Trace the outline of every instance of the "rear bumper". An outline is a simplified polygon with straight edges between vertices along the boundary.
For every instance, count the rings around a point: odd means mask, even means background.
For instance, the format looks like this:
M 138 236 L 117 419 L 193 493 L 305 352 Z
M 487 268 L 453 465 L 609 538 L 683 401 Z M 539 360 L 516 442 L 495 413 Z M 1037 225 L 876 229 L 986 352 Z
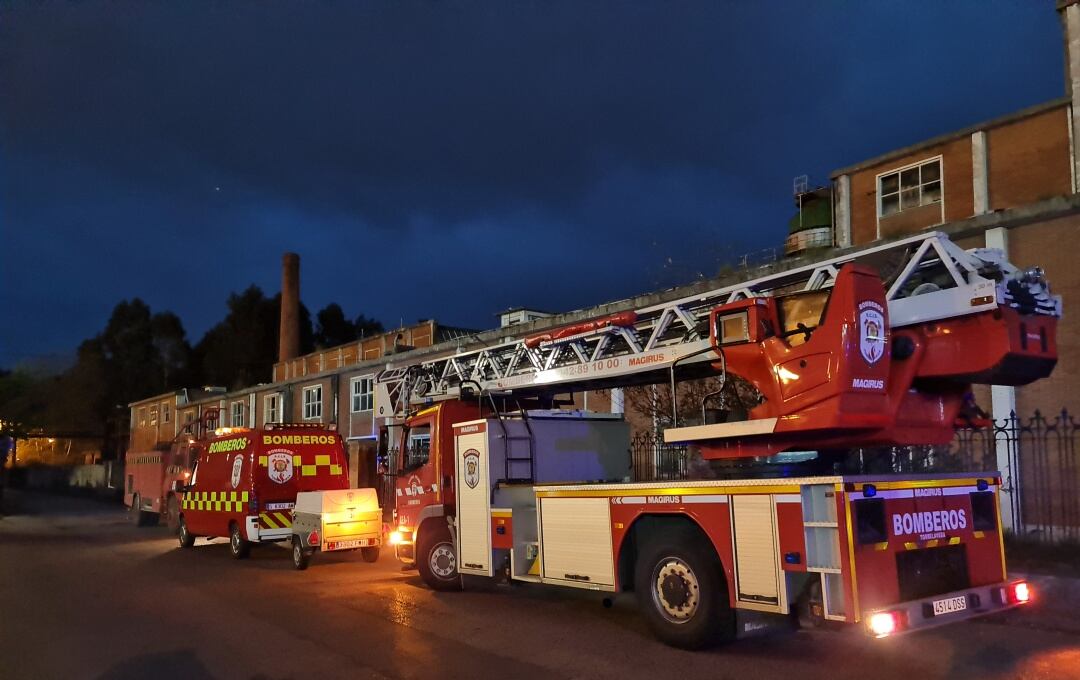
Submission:
M 875 637 L 886 637 L 949 624 L 1014 608 L 1026 603 L 1017 601 L 1011 595 L 1013 585 L 1020 581 L 1009 581 L 945 593 L 922 599 L 914 600 L 864 612 L 863 618 L 865 633 Z M 872 621 L 875 614 L 892 614 L 896 617 L 897 625 L 895 630 L 884 635 L 875 632 Z M 935 614 L 934 603 L 953 599 L 962 597 L 966 607 L 961 610 Z
M 291 539 L 292 533 L 292 527 L 285 527 L 277 529 L 270 529 L 260 526 L 259 516 L 247 516 L 245 529 L 248 540 L 254 542 L 273 542 L 287 540 Z

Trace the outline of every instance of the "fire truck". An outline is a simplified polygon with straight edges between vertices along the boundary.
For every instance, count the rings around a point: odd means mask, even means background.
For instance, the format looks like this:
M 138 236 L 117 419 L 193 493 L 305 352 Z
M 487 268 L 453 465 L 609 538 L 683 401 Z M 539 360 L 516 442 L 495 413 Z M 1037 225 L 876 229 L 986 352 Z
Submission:
M 171 442 L 149 451 L 129 451 L 125 456 L 124 502 L 133 524 L 140 527 L 157 525 L 164 514 L 169 528 L 175 535 L 179 530 L 180 493 L 179 489 L 189 481 L 192 469 L 200 451 L 200 441 L 211 435 L 216 429 L 220 414 L 219 408 L 205 407 L 199 420 L 186 424 Z
M 420 362 L 388 365 L 376 379 L 376 408 L 394 445 L 395 554 L 436 590 L 457 590 L 480 578 L 581 588 L 611 594 L 632 591 L 655 636 L 676 647 L 699 648 L 778 624 L 850 626 L 877 638 L 937 626 L 1021 605 L 1033 597 L 1029 584 L 1008 578 L 998 500 L 1003 476 L 993 469 L 951 474 L 872 473 L 866 463 L 875 448 L 949 443 L 975 384 L 1024 385 L 1049 375 L 1056 362 L 1056 328 L 1062 308 L 1039 269 L 1019 270 L 994 249 L 963 250 L 941 233 L 930 232 L 729 286 Z M 619 416 L 553 409 L 553 394 L 648 384 L 670 386 L 674 412 L 663 439 L 701 458 L 708 473 L 683 481 L 642 482 L 631 479 L 628 427 Z M 680 424 L 677 400 L 680 382 L 711 377 L 717 387 L 695 406 L 702 418 Z

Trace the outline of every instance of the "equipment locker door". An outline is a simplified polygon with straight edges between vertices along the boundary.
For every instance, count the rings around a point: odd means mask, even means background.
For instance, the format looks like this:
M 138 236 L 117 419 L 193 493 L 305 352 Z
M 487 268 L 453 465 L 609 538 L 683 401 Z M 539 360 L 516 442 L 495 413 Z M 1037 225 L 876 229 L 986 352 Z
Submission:
M 486 427 L 479 432 L 459 434 L 455 437 L 457 528 L 458 570 L 464 574 L 492 576 L 490 534 L 491 530 L 490 507 L 491 482 L 489 472 L 489 457 Z
M 772 496 L 767 494 L 732 495 L 731 506 L 736 568 L 736 592 L 738 601 L 748 608 L 767 611 L 781 611 L 780 574 L 774 505 Z

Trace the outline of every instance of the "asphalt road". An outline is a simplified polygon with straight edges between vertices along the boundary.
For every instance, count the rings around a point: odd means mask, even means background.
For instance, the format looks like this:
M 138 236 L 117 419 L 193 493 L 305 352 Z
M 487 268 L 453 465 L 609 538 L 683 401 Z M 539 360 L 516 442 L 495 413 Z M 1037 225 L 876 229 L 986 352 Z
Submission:
M 694 653 L 671 649 L 653 640 L 636 614 L 633 597 L 621 596 L 606 610 L 599 596 L 574 590 L 502 586 L 462 593 L 436 594 L 424 587 L 415 572 L 402 571 L 389 554 L 371 565 L 352 555 L 316 558 L 307 572 L 295 572 L 284 547 L 257 547 L 248 561 L 231 561 L 224 541 L 200 541 L 193 551 L 181 551 L 164 528 L 138 529 L 127 525 L 122 510 L 96 502 L 43 495 L 18 495 L 21 513 L 0 519 L 0 678 L 176 678 L 186 680 L 249 678 L 501 678 L 512 680 L 573 678 L 650 679 L 730 678 L 839 679 L 896 678 L 1080 678 L 1080 635 L 1040 624 L 1038 602 L 1029 610 L 881 641 L 839 632 L 785 632 L 742 641 L 712 651 Z

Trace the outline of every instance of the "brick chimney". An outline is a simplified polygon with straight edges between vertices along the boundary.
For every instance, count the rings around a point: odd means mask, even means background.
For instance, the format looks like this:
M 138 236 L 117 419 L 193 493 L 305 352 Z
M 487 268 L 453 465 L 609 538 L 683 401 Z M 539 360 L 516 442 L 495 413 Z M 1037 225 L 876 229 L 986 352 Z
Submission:
M 284 253 L 282 260 L 282 279 L 279 342 L 279 362 L 285 362 L 298 356 L 300 352 L 299 306 L 299 279 L 300 259 L 297 253 Z

